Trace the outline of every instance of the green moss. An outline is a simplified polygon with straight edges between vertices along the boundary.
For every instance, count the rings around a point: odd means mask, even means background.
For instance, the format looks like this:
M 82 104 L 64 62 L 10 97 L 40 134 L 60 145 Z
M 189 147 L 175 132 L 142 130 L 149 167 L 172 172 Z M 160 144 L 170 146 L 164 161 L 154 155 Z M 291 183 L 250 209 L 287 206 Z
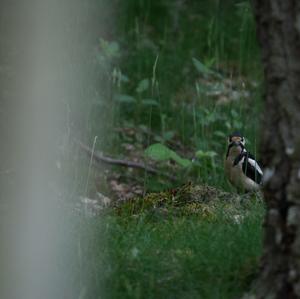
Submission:
M 150 193 L 142 197 L 136 197 L 124 202 L 118 202 L 114 208 L 115 213 L 120 216 L 132 216 L 134 217 L 143 214 L 155 216 L 167 217 L 171 215 L 188 215 L 195 214 L 207 219 L 216 221 L 220 213 L 224 214 L 230 217 L 237 215 L 242 211 L 247 210 L 247 206 L 261 200 L 260 194 L 248 194 L 240 195 L 223 191 L 216 188 L 205 185 L 194 185 L 189 183 L 180 187 L 166 191 L 157 193 Z

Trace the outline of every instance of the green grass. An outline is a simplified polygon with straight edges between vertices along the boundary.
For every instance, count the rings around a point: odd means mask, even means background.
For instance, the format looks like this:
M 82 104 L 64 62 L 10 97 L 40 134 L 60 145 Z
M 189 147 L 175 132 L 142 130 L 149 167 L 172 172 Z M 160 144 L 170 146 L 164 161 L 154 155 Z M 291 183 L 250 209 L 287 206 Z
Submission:
M 82 254 L 86 264 L 83 273 L 86 294 L 84 298 L 98 298 L 101 293 L 106 298 L 200 298 L 224 299 L 237 298 L 248 288 L 257 271 L 258 261 L 261 251 L 261 222 L 264 209 L 262 203 L 253 203 L 246 208 L 241 206 L 240 213 L 246 217 L 238 224 L 223 211 L 218 211 L 219 215 L 215 218 L 206 217 L 202 215 L 170 216 L 159 216 L 147 213 L 142 214 L 137 217 L 124 217 L 106 216 L 102 219 L 87 219 L 82 227 Z

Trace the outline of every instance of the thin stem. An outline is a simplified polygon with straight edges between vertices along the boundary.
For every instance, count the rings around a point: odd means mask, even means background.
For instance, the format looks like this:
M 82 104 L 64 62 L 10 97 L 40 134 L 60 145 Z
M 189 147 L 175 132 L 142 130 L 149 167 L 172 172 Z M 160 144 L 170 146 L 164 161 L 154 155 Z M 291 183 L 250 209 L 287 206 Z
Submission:
M 91 168 L 92 163 L 95 149 L 95 147 L 97 140 L 98 136 L 95 136 L 93 144 L 92 151 L 89 164 L 87 179 L 85 189 L 85 196 L 87 196 L 88 187 L 90 174 Z

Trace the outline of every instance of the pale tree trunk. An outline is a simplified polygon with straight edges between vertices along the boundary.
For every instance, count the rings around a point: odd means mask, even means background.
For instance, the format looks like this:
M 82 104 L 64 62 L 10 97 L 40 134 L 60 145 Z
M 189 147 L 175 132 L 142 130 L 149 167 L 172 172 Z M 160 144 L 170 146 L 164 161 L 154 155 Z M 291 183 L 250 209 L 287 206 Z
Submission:
M 261 45 L 266 87 L 264 120 L 262 125 L 263 137 L 261 152 L 263 163 L 265 167 L 265 180 L 264 195 L 267 206 L 267 213 L 264 226 L 264 249 L 259 277 L 252 289 L 253 294 L 244 297 L 249 298 L 272 299 L 300 298 L 300 0 L 253 0 L 254 10 L 257 23 L 257 32 L 259 41 Z

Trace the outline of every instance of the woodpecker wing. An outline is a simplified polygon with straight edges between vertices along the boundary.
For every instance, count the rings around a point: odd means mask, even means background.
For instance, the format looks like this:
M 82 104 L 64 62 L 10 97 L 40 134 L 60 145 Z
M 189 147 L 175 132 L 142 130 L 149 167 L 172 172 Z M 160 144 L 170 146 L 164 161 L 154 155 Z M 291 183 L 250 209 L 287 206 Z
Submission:
M 259 184 L 263 181 L 262 180 L 263 173 L 258 163 L 255 159 L 254 156 L 248 153 L 247 154 L 243 161 L 242 167 L 243 171 L 247 177 Z
M 255 166 L 256 171 L 257 171 L 261 174 L 259 175 L 263 175 L 263 172 L 258 163 L 252 155 L 250 154 L 248 158 L 248 163 L 250 163 L 254 168 Z

